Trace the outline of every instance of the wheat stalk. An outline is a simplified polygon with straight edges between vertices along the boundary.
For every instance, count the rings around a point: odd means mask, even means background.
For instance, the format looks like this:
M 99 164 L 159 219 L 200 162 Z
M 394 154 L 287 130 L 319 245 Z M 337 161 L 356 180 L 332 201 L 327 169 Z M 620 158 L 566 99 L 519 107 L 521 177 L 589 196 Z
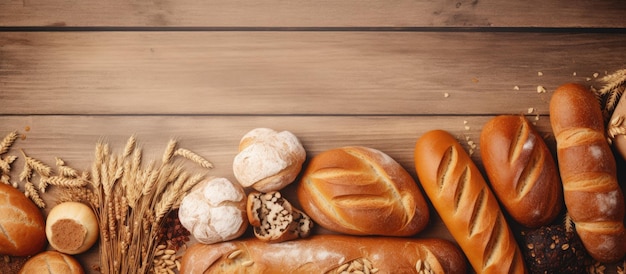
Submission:
M 45 208 L 46 206 L 43 200 L 39 195 L 39 194 L 32 183 L 27 181 L 25 184 L 25 196 L 29 198 L 40 208 Z
M 0 155 L 5 154 L 10 148 L 18 136 L 17 131 L 14 131 L 7 134 L 0 143 Z
M 176 150 L 175 155 L 181 156 L 192 161 L 196 163 L 202 167 L 209 169 L 213 168 L 213 164 L 199 155 L 189 150 L 182 148 L 180 148 Z

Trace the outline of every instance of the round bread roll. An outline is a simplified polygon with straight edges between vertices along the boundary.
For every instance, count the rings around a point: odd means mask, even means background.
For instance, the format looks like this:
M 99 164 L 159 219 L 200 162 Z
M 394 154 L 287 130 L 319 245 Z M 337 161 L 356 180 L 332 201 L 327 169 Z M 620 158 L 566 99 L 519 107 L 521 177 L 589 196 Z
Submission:
M 200 242 L 206 244 L 210 244 L 234 239 L 242 235 L 245 231 L 248 225 L 246 210 L 247 199 L 243 188 L 238 184 L 233 183 L 225 178 L 213 178 L 202 182 L 193 188 L 191 192 L 184 197 L 180 206 L 178 214 L 181 224 Z
M 260 192 L 266 193 L 273 191 L 278 191 L 294 181 L 301 170 L 306 157 L 306 152 L 299 140 L 295 135 L 287 131 L 277 132 L 271 129 L 265 128 L 257 128 L 244 135 L 240 142 L 239 148 L 239 152 L 234 159 L 233 166 L 233 171 L 236 178 L 241 185 L 246 188 L 251 187 Z
M 31 273 L 46 274 L 81 274 L 85 273 L 79 262 L 71 256 L 55 251 L 45 251 L 29 259 L 24 265 L 19 272 L 19 274 L 27 274 Z
M 51 246 L 58 251 L 68 254 L 77 254 L 85 252 L 95 243 L 98 238 L 99 232 L 99 228 L 97 219 L 94 213 L 90 207 L 82 203 L 76 202 L 65 202 L 54 206 L 48 215 L 46 222 L 46 235 Z
M 44 219 L 43 215 L 36 205 L 21 192 L 11 186 L 1 183 L 0 185 L 0 254 L 16 256 L 28 256 L 33 255 L 41 251 L 46 244 L 46 239 Z
M 378 150 L 364 147 L 343 147 L 324 152 L 312 158 L 302 178 L 297 190 L 299 200 L 303 209 L 317 224 L 331 231 L 354 235 L 408 236 L 416 234 L 425 228 L 429 219 L 429 209 L 422 194 L 415 181 L 403 167 L 389 156 Z

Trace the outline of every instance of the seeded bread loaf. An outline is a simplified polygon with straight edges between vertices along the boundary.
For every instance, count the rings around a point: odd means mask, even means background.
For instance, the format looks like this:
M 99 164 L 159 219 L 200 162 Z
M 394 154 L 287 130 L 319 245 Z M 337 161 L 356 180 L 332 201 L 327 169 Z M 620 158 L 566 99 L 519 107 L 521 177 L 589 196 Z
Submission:
M 467 268 L 465 259 L 459 249 L 451 242 L 441 239 L 427 239 L 384 237 L 363 237 L 325 234 L 312 236 L 308 238 L 271 244 L 254 238 L 221 243 L 212 245 L 196 244 L 190 247 L 185 253 L 181 261 L 181 273 L 307 273 L 339 273 L 345 270 L 355 271 L 360 270 L 365 273 L 467 273 Z
M 624 256 L 626 252 L 626 231 L 623 223 L 625 212 L 624 197 L 617 180 L 616 162 L 607 141 L 602 113 L 599 103 L 593 93 L 583 86 L 576 84 L 567 84 L 557 88 L 550 101 L 550 120 L 557 144 L 557 154 L 559 169 L 563 184 L 565 205 L 574 223 L 578 234 L 586 249 L 593 258 L 602 262 L 615 262 Z
M 420 181 L 426 193 L 443 222 L 464 252 L 472 266 L 477 273 L 525 273 L 526 271 L 521 252 L 494 195 L 491 191 L 479 170 L 457 140 L 446 131 L 434 130 L 426 133 L 418 139 L 414 151 L 416 171 Z
M 378 150 L 364 147 L 344 147 L 329 150 L 319 154 L 312 158 L 303 175 L 297 190 L 299 201 L 303 210 L 307 214 L 319 225 L 329 230 L 346 234 L 361 235 L 403 236 L 414 235 L 425 228 L 429 218 L 429 209 L 422 194 L 415 181 L 403 167 L 389 156 Z
M 43 215 L 34 203 L 27 198 L 18 190 L 7 184 L 0 183 L 0 254 L 4 255 L 21 256 L 28 256 L 33 255 L 39 252 L 45 247 L 46 243 L 45 223 Z
M 535 228 L 549 224 L 559 214 L 562 207 L 563 199 L 562 186 L 556 164 L 550 151 L 542 138 L 523 115 L 502 115 L 489 120 L 483 127 L 480 137 L 480 148 L 482 161 L 494 193 L 506 210 L 514 220 L 526 227 Z
M 83 268 L 75 258 L 69 255 L 56 251 L 45 251 L 29 259 L 20 270 L 19 274 L 30 274 L 34 273 L 43 274 L 81 274 L 85 273 Z

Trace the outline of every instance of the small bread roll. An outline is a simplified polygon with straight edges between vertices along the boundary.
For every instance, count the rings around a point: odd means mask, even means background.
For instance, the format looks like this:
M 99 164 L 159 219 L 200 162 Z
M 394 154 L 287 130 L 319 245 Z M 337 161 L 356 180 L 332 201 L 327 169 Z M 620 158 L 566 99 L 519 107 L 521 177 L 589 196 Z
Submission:
M 18 274 L 27 274 L 31 273 L 46 274 L 81 274 L 85 273 L 79 262 L 71 256 L 55 251 L 45 251 L 29 259 L 20 270 Z
M 98 238 L 99 232 L 99 228 L 97 219 L 94 213 L 90 207 L 82 203 L 76 202 L 65 202 L 53 207 L 48 216 L 46 222 L 46 235 L 51 246 L 58 251 L 68 254 L 77 254 L 85 252 L 95 243 Z
M 43 250 L 46 243 L 46 239 L 44 219 L 43 215 L 37 206 L 21 192 L 9 185 L 0 182 L 0 254 L 16 256 L 28 256 L 33 255 Z
M 271 129 L 265 128 L 257 128 L 244 135 L 240 142 L 239 148 L 239 152 L 236 156 L 233 163 L 233 171 L 236 178 L 241 185 L 246 188 L 251 187 L 260 192 L 266 193 L 273 191 L 278 191 L 294 181 L 301 170 L 306 157 L 306 152 L 299 140 L 295 135 L 287 131 L 277 132 Z
M 246 210 L 247 199 L 244 190 L 239 184 L 233 183 L 225 178 L 213 178 L 200 183 L 192 189 L 192 191 L 183 198 L 178 213 L 181 224 L 200 242 L 206 244 L 210 244 L 234 239 L 242 235 L 245 231 L 248 225 Z

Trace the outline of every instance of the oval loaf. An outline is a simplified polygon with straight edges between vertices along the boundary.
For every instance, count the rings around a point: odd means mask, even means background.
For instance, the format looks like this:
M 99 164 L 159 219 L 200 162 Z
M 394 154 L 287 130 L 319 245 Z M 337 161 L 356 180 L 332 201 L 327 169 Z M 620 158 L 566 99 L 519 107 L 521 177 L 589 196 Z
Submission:
M 328 150 L 312 158 L 303 175 L 297 190 L 300 203 L 305 213 L 309 215 L 317 224 L 331 231 L 354 235 L 406 236 L 415 234 L 424 229 L 429 219 L 429 210 L 424 198 L 415 181 L 403 167 L 389 156 L 378 150 L 364 147 L 345 147 Z
M 41 212 L 34 203 L 27 198 L 19 190 L 0 182 L 0 254 L 16 256 L 26 256 L 33 255 L 41 251 L 44 247 L 46 243 L 45 222 Z
M 483 127 L 480 137 L 480 148 L 482 161 L 494 193 L 498 198 L 502 205 L 515 221 L 529 228 L 536 228 L 547 224 L 554 220 L 562 208 L 563 199 L 562 186 L 556 164 L 550 151 L 542 138 L 523 115 L 501 115 L 490 120 Z

